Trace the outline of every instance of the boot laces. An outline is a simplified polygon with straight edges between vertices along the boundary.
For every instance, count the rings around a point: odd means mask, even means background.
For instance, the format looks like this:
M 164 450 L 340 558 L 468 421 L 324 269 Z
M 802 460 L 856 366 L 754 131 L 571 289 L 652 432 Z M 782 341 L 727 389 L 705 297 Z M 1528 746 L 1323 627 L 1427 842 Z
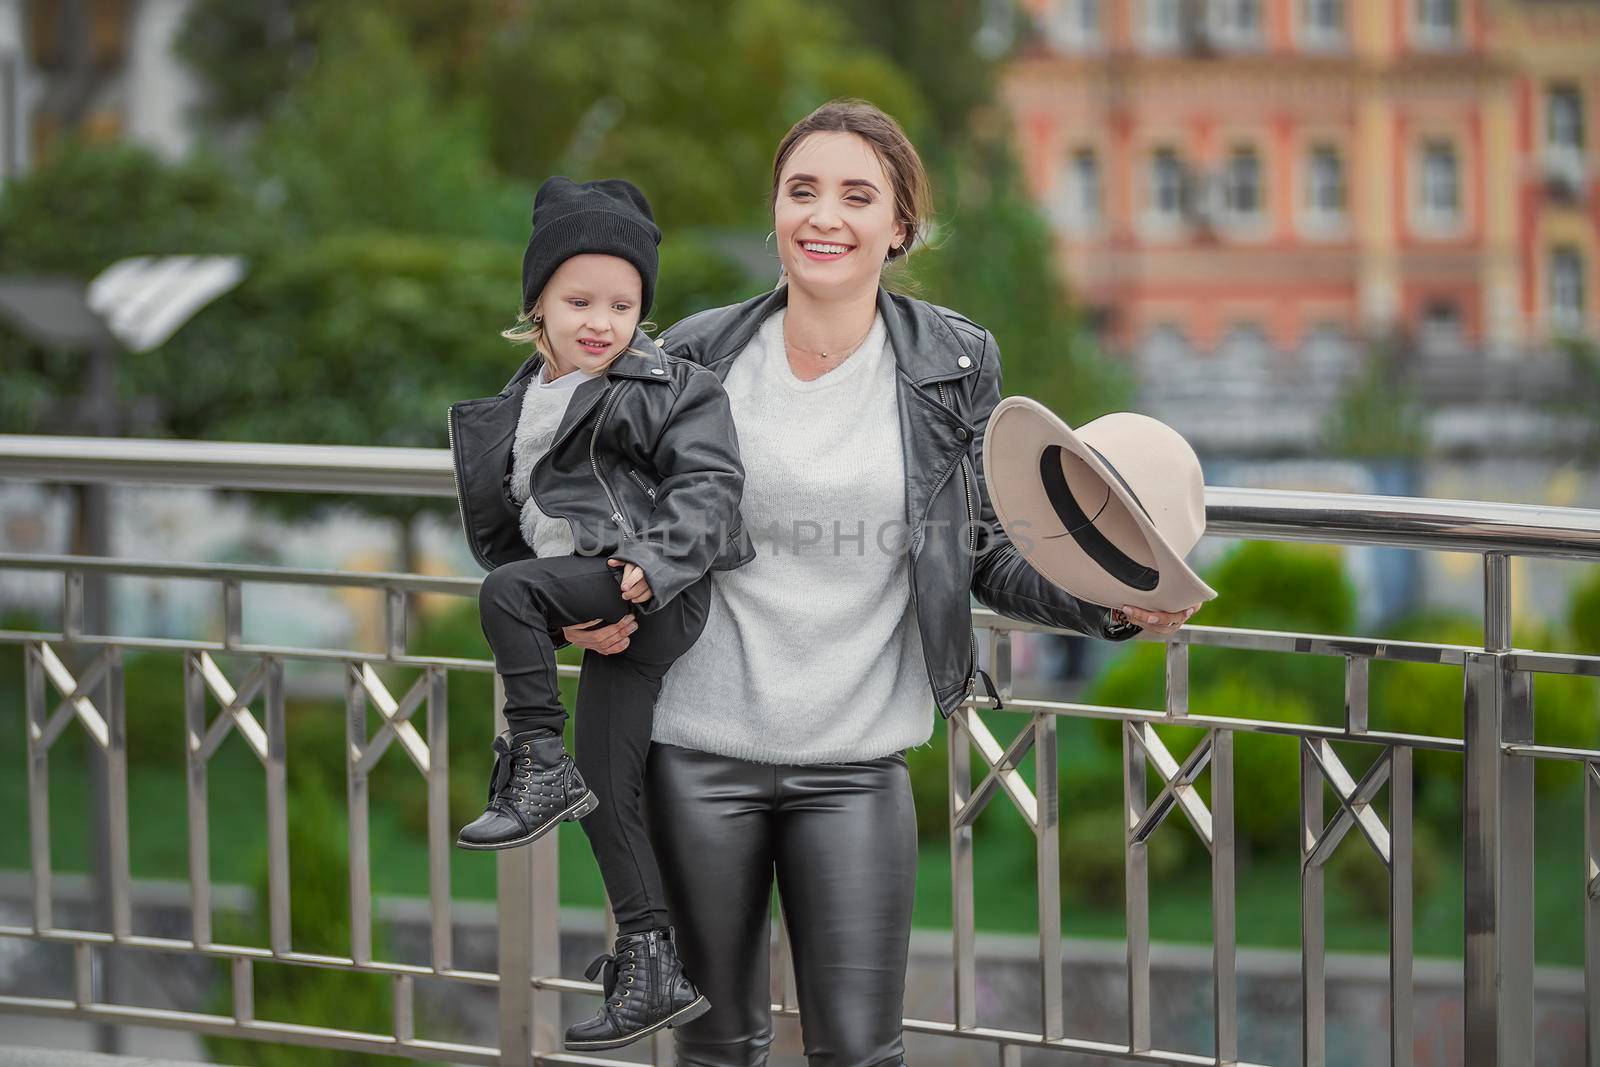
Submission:
M 612 1000 L 619 984 L 630 987 L 634 984 L 637 962 L 634 950 L 630 948 L 614 954 L 605 952 L 591 962 L 585 971 L 585 978 L 593 982 L 600 975 L 603 993 L 613 1008 L 622 1008 L 622 999 L 629 996 L 632 988 L 626 988 Z
M 496 755 L 489 791 L 491 806 L 506 812 L 506 805 L 520 805 L 526 796 L 527 782 L 531 780 L 532 761 L 531 744 L 527 742 L 511 747 L 497 736 L 493 745 Z

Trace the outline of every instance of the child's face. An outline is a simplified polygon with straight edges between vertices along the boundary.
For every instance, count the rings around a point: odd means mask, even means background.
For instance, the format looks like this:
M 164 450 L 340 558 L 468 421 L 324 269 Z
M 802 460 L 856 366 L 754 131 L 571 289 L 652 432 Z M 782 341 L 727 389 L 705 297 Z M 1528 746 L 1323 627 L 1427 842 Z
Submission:
M 602 370 L 628 347 L 640 318 L 642 287 L 639 271 L 624 259 L 604 254 L 581 254 L 566 259 L 554 272 L 540 296 L 536 309 L 542 314 L 550 348 L 548 377 L 559 377 L 572 369 L 592 373 Z
M 897 222 L 893 187 L 876 153 L 864 139 L 853 133 L 817 132 L 808 135 L 792 150 L 780 176 L 774 219 L 779 257 L 791 282 L 813 291 L 849 294 L 876 288 L 890 245 L 905 240 L 905 227 Z

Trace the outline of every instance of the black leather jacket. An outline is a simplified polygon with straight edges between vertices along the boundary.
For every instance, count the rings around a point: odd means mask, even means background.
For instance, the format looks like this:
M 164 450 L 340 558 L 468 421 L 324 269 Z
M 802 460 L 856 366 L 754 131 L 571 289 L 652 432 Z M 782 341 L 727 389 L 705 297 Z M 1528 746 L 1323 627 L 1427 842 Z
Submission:
M 755 550 L 738 517 L 744 478 L 729 401 L 718 377 L 690 361 L 668 357 L 643 332 L 636 332 L 629 350 L 615 358 L 601 376 L 577 386 L 546 454 L 532 467 L 530 492 L 543 514 L 570 520 L 577 554 L 610 556 L 637 564 L 644 572 L 653 596 L 634 610 L 651 614 L 711 569 L 730 570 L 754 559 Z M 510 495 L 513 439 L 526 389 L 535 380 L 543 359 L 536 353 L 521 366 L 498 395 L 452 403 L 448 411 L 449 439 L 462 524 L 475 559 L 486 569 L 536 555 L 520 534 L 520 507 Z
M 911 593 L 934 697 L 942 714 L 948 717 L 974 688 L 978 677 L 969 592 L 984 606 L 1012 618 L 1071 629 L 1095 637 L 1121 641 L 1139 632 L 1138 626 L 1112 624 L 1108 609 L 1081 601 L 1044 579 L 1027 563 L 998 524 L 983 480 L 980 450 L 989 416 L 1001 397 L 1001 364 L 997 346 L 990 332 L 950 310 L 879 289 L 878 306 L 897 365 L 897 403 L 904 451 Z M 787 302 L 787 285 L 751 300 L 693 315 L 665 331 L 660 342 L 667 352 L 710 368 L 722 379 L 764 319 Z

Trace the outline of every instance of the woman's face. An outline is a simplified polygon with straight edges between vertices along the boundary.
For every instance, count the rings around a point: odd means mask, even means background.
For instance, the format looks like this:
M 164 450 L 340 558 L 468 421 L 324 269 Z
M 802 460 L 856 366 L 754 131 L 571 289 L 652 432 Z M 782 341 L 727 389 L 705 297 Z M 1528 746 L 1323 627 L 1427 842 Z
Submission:
M 580 254 L 567 259 L 553 272 L 535 307 L 542 315 L 550 349 L 548 378 L 555 378 L 573 370 L 591 373 L 602 370 L 628 347 L 639 319 L 643 285 L 637 269 L 623 258 L 601 254 Z
M 896 222 L 893 189 L 883 166 L 868 142 L 854 133 L 819 132 L 806 135 L 792 150 L 781 171 L 775 209 L 775 230 L 779 257 L 791 283 L 819 294 L 852 294 L 866 289 L 875 290 L 889 249 L 905 240 L 905 227 Z

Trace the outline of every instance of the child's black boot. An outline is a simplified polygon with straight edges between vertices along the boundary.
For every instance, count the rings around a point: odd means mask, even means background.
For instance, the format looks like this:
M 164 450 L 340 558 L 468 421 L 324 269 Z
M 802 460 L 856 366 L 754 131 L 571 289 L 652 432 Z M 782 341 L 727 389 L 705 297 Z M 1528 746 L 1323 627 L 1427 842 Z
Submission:
M 685 975 L 677 954 L 671 926 L 617 937 L 614 953 L 597 957 L 584 974 L 591 981 L 603 973 L 602 984 L 605 998 L 596 1016 L 567 1028 L 565 1047 L 572 1051 L 609 1049 L 624 1046 L 665 1027 L 671 1028 L 693 1020 L 710 1010 L 711 1004 Z
M 560 734 L 549 730 L 533 730 L 512 734 L 506 732 L 496 737 L 492 745 L 496 755 L 485 812 L 459 831 L 457 846 L 474 850 L 500 850 L 535 841 L 564 820 L 581 818 L 596 809 L 599 800 L 585 785 L 569 754 L 565 751 Z

